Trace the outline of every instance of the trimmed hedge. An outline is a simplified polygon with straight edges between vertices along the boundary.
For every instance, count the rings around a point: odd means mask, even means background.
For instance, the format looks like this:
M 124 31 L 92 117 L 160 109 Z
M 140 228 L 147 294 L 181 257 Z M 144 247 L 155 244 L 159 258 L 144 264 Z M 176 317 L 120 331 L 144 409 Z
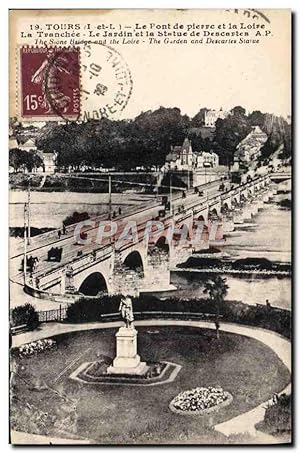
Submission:
M 261 423 L 256 426 L 259 430 L 275 435 L 283 432 L 290 433 L 292 429 L 292 399 L 291 395 L 282 394 L 278 398 L 277 402 L 266 409 L 264 419 Z
M 288 310 L 281 309 L 274 307 L 270 307 L 259 305 L 249 305 L 238 302 L 225 302 L 220 311 L 226 321 L 255 326 L 274 331 L 288 338 L 291 338 L 291 328 L 292 324 L 291 312 Z
M 233 301 L 226 301 L 220 305 L 220 313 L 223 321 L 231 322 L 262 327 L 280 333 L 289 339 L 291 335 L 291 311 L 264 306 L 255 306 Z M 161 300 L 154 296 L 143 295 L 137 298 L 133 298 L 133 308 L 135 312 L 151 311 L 170 312 L 214 314 L 216 313 L 216 306 L 210 299 L 190 299 L 186 300 L 177 298 L 169 298 L 165 300 Z M 85 322 L 93 322 L 101 320 L 101 315 L 113 313 L 118 313 L 120 301 L 122 296 L 118 295 L 112 296 L 107 295 L 94 299 L 83 298 L 68 307 L 67 312 L 66 322 L 78 323 Z
M 38 327 L 40 323 L 38 314 L 34 307 L 31 304 L 27 303 L 27 304 L 13 308 L 11 311 L 11 319 L 10 324 L 11 322 L 11 327 L 15 327 L 20 326 L 26 324 L 27 329 L 29 330 L 33 330 Z
M 109 295 L 94 299 L 89 299 L 83 297 L 77 301 L 73 304 L 68 306 L 66 316 L 66 321 L 72 323 L 93 322 L 101 320 L 101 315 L 107 313 L 113 313 L 118 312 L 121 298 L 121 296 L 107 296 Z

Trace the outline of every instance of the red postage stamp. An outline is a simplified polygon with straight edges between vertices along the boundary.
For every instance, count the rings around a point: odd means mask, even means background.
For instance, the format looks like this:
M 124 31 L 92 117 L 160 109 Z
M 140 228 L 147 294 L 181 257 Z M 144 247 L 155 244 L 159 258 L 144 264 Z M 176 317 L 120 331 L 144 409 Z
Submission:
M 75 120 L 79 118 L 80 114 L 80 52 L 79 48 L 54 48 L 22 47 L 20 51 L 19 95 L 20 113 L 22 119 L 26 120 L 55 120 L 59 119 L 70 120 Z

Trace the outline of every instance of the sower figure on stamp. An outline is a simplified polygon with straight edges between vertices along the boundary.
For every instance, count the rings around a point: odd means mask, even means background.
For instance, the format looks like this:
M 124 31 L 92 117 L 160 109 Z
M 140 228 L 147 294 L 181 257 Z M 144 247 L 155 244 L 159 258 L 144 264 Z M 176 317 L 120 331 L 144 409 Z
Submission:
M 133 313 L 132 301 L 131 300 L 129 297 L 124 297 L 126 298 L 122 298 L 120 303 L 119 310 L 121 314 L 121 316 L 125 323 L 126 328 L 131 328 L 133 320 L 134 320 Z
M 71 100 L 69 96 L 62 92 L 59 83 L 59 73 L 70 74 L 68 67 L 68 60 L 61 54 L 56 55 L 53 49 L 49 49 L 45 57 L 45 59 L 40 66 L 31 77 L 31 82 L 38 84 L 42 84 L 43 102 L 43 107 L 47 108 L 46 114 L 53 111 L 53 105 L 48 97 L 50 96 L 52 103 L 64 112 L 66 112 Z M 49 92 L 47 98 L 47 86 Z

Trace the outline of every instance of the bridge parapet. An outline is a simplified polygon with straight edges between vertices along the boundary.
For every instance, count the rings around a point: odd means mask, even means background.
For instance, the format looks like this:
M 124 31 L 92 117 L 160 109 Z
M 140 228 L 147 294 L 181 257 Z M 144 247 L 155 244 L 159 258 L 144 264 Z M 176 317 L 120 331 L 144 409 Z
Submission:
M 72 268 L 74 275 L 80 272 L 92 263 L 96 264 L 100 262 L 110 256 L 112 252 L 112 245 L 108 245 L 108 246 L 94 250 L 94 251 L 72 261 Z M 56 285 L 60 283 L 62 278 L 62 275 L 66 268 L 68 264 L 59 264 L 56 268 L 51 270 L 44 274 L 39 274 L 33 277 L 39 281 L 38 288 L 48 288 Z

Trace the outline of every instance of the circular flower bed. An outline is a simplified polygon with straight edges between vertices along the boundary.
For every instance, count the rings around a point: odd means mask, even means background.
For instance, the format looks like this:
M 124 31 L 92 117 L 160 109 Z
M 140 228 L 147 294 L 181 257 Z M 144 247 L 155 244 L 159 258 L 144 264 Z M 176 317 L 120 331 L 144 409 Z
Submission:
M 228 392 L 224 391 L 221 387 L 199 387 L 179 393 L 171 402 L 169 406 L 172 411 L 179 414 L 186 414 L 199 415 L 210 413 L 228 405 L 232 402 L 232 395 Z
M 22 357 L 30 356 L 35 354 L 36 353 L 40 353 L 53 348 L 56 344 L 55 340 L 51 339 L 42 339 L 29 343 L 25 344 L 19 347 L 19 356 Z

